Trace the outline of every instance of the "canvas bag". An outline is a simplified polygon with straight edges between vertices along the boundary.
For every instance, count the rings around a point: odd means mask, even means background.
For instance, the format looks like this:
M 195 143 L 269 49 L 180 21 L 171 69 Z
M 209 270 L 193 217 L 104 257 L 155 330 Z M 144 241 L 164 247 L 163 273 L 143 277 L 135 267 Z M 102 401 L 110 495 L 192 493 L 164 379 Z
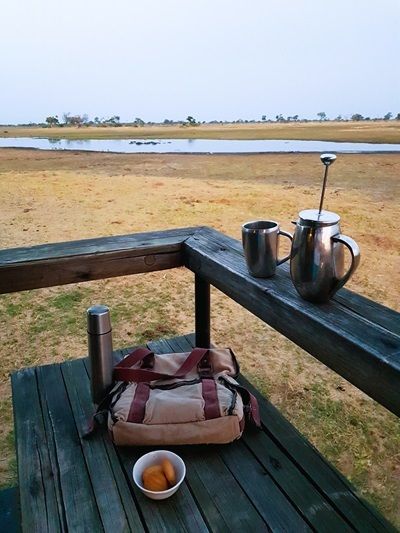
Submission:
M 242 434 L 246 420 L 256 425 L 260 425 L 257 400 L 233 378 L 240 372 L 234 353 L 229 349 L 211 349 L 195 348 L 191 352 L 164 354 L 155 354 L 146 348 L 138 348 L 114 367 L 115 385 L 111 391 L 108 409 L 108 428 L 115 444 L 120 445 L 170 445 L 193 444 L 220 444 L 227 443 L 239 438 Z

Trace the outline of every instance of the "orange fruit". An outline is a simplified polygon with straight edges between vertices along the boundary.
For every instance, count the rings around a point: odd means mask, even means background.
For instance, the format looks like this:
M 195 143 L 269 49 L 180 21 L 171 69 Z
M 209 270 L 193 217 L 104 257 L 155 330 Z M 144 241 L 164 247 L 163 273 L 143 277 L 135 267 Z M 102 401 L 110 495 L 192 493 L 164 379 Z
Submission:
M 168 459 L 164 459 L 161 466 L 163 472 L 171 487 L 175 485 L 176 483 L 176 475 L 174 467 L 170 461 Z
M 166 478 L 160 465 L 155 465 L 145 469 L 142 475 L 143 485 L 145 489 L 158 492 L 163 491 L 168 489 L 168 482 Z

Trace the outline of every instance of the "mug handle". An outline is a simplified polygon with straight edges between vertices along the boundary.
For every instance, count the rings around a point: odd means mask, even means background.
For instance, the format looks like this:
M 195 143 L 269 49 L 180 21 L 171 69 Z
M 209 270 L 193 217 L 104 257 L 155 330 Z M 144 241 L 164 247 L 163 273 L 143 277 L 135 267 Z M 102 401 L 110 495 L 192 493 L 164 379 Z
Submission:
M 332 237 L 332 240 L 337 243 L 340 243 L 346 246 L 349 250 L 351 254 L 352 260 L 350 267 L 346 274 L 341 278 L 337 282 L 334 289 L 335 292 L 342 287 L 346 283 L 357 268 L 359 264 L 360 260 L 360 250 L 356 242 L 351 238 L 345 235 L 339 234 Z
M 291 242 L 292 240 L 293 242 L 293 236 L 289 233 L 279 229 L 279 235 L 282 235 L 289 238 Z M 288 254 L 288 255 L 281 259 L 278 259 L 277 261 L 277 265 L 279 265 L 287 261 L 290 257 L 291 253 Z

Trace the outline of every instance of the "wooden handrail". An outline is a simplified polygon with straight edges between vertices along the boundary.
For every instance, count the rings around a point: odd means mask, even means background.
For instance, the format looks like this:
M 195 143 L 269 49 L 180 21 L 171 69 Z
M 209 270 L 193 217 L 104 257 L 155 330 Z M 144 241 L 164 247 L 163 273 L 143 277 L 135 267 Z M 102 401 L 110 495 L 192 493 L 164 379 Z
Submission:
M 66 242 L 19 248 L 0 250 L 0 294 L 93 280 L 173 268 L 183 265 L 182 243 L 195 232 L 197 228 L 181 228 L 170 230 Z
M 338 296 L 326 304 L 317 305 L 301 300 L 291 282 L 287 264 L 280 266 L 274 278 L 264 279 L 253 278 L 249 275 L 245 264 L 241 243 L 210 228 L 202 228 L 185 242 L 185 263 L 187 267 L 267 323 L 397 415 L 400 416 L 400 336 L 398 332 L 400 314 L 368 299 L 347 291 L 339 291 Z
M 400 314 L 343 288 L 328 304 L 316 305 L 302 300 L 297 294 L 291 282 L 287 264 L 278 267 L 276 275 L 269 279 L 257 279 L 250 276 L 245 265 L 241 243 L 210 228 L 189 228 L 21 248 L 0 251 L 0 293 L 10 292 L 171 268 L 184 265 L 196 274 L 196 313 L 197 339 L 204 343 L 209 339 L 209 284 L 216 287 L 390 410 L 400 417 Z

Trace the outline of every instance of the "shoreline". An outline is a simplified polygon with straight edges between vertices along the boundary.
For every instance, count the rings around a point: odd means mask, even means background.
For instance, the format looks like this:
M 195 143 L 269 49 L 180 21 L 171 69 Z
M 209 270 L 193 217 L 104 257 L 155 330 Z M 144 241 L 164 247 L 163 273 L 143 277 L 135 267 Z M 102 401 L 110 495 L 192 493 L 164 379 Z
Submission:
M 281 151 L 247 152 L 138 152 L 125 152 L 105 150 L 94 150 L 59 148 L 50 149 L 46 148 L 24 147 L 0 147 L 0 150 L 30 150 L 44 152 L 62 152 L 100 154 L 104 155 L 108 154 L 117 155 L 136 155 L 161 156 L 165 155 L 184 156 L 237 156 L 284 155 L 312 155 L 319 154 L 323 151 Z M 332 149 L 332 152 L 341 156 L 348 155 L 383 155 L 387 154 L 393 155 L 400 154 L 400 149 L 398 150 L 362 151 L 354 151 L 338 152 Z

